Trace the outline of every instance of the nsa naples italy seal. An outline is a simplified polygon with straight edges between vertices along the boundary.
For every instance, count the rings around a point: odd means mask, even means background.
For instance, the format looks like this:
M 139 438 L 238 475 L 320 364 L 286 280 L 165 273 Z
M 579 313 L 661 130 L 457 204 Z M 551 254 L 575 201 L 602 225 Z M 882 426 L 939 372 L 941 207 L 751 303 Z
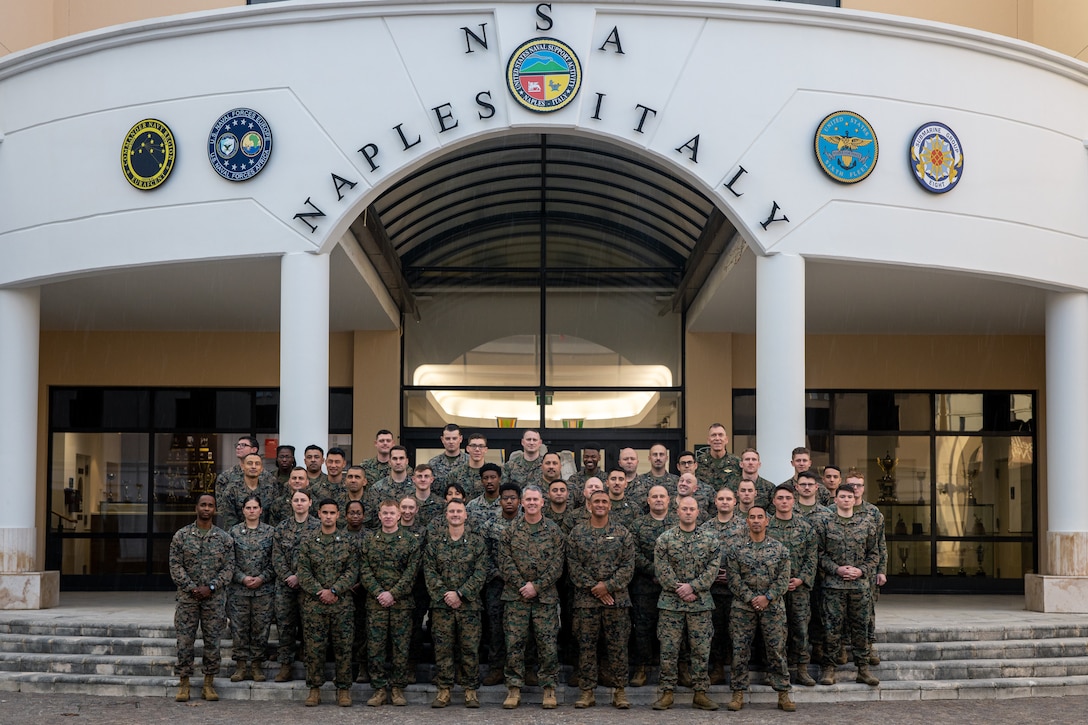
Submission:
M 121 152 L 121 165 L 124 176 L 133 187 L 142 190 L 150 190 L 156 188 L 165 182 L 173 168 L 176 156 L 176 144 L 170 128 L 158 119 L 144 119 L 133 126 L 126 135 Z
M 516 101 L 525 108 L 535 112 L 549 112 L 561 109 L 572 101 L 580 88 L 581 78 L 580 64 L 575 52 L 567 45 L 552 38 L 538 38 L 522 44 L 511 56 L 507 68 L 507 80 L 508 88 Z
M 861 115 L 848 111 L 838 111 L 825 117 L 820 124 L 814 138 L 815 154 L 822 171 L 839 183 L 856 183 L 866 178 L 874 170 L 878 156 L 878 142 L 873 128 Z
M 257 175 L 267 164 L 272 151 L 272 134 L 270 126 L 261 114 L 249 108 L 237 108 L 223 114 L 212 127 L 208 143 L 208 158 L 215 171 L 225 179 L 232 181 L 245 181 Z

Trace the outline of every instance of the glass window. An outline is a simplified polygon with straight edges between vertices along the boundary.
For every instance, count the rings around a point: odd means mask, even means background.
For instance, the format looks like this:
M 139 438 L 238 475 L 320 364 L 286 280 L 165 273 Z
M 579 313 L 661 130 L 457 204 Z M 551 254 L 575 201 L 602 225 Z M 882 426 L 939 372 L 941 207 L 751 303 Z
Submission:
M 842 468 L 844 479 L 849 468 L 857 468 L 865 475 L 867 499 L 875 503 L 885 503 L 927 501 L 929 494 L 930 437 L 926 436 L 884 436 L 838 435 L 834 437 L 835 445 L 834 462 Z
M 866 393 L 837 393 L 833 395 L 834 415 L 834 428 L 838 430 L 865 431 L 930 431 L 930 395 L 923 393 L 900 393 L 889 391 L 873 391 Z
M 549 395 L 545 410 L 547 428 L 680 428 L 679 411 L 680 394 L 676 392 L 659 392 L 655 390 L 631 390 L 627 391 L 558 391 Z
M 409 427 L 421 427 L 440 428 L 449 423 L 456 423 L 465 430 L 479 429 L 539 427 L 540 400 L 533 391 L 477 391 L 432 389 L 428 390 L 405 390 L 404 426 Z

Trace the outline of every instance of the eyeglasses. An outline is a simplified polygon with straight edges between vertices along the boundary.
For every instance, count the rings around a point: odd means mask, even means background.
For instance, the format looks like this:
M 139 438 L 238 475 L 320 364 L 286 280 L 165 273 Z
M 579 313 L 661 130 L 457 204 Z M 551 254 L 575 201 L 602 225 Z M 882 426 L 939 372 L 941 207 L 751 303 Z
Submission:
M 256 448 L 258 447 L 254 445 L 249 443 L 242 442 L 238 442 L 237 444 L 236 442 L 236 448 Z

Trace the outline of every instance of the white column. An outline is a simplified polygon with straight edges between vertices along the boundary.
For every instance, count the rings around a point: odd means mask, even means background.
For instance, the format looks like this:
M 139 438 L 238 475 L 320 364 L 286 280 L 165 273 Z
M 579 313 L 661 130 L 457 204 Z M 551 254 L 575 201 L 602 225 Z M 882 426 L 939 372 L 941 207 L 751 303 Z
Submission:
M 328 437 L 330 281 L 330 259 L 328 254 L 297 253 L 283 256 L 281 267 L 280 376 L 279 443 L 296 446 L 300 463 L 304 446 L 316 444 L 327 450 Z
M 1048 554 L 1047 576 L 1027 575 L 1025 582 L 1027 608 L 1036 611 L 1067 612 L 1088 612 L 1088 488 L 1085 484 L 1083 449 L 1088 436 L 1088 292 L 1050 293 L 1046 307 L 1046 456 L 1047 466 L 1046 489 L 1048 524 L 1044 543 Z
M 801 256 L 779 254 L 756 257 L 756 408 L 757 443 L 762 463 L 761 475 L 772 481 L 782 481 L 793 474 L 790 462 L 792 449 L 805 444 L 805 261 Z
M 0 508 L 0 609 L 35 609 L 57 605 L 59 598 L 59 572 L 37 572 L 36 492 L 38 451 L 38 397 L 40 290 L 36 287 L 27 289 L 0 289 L 0 439 L 9 450 L 22 452 L 5 458 L 5 470 L 0 487 L 4 495 L 4 504 Z

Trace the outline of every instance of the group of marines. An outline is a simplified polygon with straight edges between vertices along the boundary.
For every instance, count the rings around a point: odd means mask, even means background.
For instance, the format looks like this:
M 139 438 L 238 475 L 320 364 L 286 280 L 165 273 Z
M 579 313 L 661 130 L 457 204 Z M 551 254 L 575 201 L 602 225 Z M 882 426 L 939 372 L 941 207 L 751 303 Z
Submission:
M 760 458 L 753 448 L 731 456 L 724 426 L 713 424 L 704 451 L 680 453 L 677 474 L 670 473 L 665 445 L 650 447 L 650 471 L 638 475 L 638 453 L 625 447 L 611 469 L 602 468 L 599 446 L 586 444 L 580 470 L 564 479 L 560 455 L 544 451 L 538 431 L 525 430 L 521 448 L 501 466 L 485 462 L 487 437 L 473 432 L 462 451 L 463 436 L 455 424 L 442 430 L 443 453 L 409 471 L 407 452 L 386 429 L 377 433 L 375 457 L 349 467 L 342 449 L 307 446 L 303 466 L 296 466 L 292 446 L 278 448 L 276 474 L 265 473 L 254 438 L 241 437 L 237 447 L 240 464 L 218 478 L 215 493 L 198 498 L 195 522 L 176 532 L 170 548 L 170 572 L 177 586 L 178 701 L 188 700 L 197 626 L 202 626 L 204 699 L 217 699 L 213 681 L 220 668 L 219 642 L 229 616 L 236 667 L 231 680 L 265 680 L 264 661 L 272 621 L 279 635 L 277 682 L 290 681 L 300 639 L 309 690 L 306 706 L 319 705 L 327 655 L 332 652 L 337 705 L 350 706 L 352 682 L 371 682 L 370 706 L 408 704 L 404 691 L 426 630 L 433 640 L 437 693 L 431 707 L 447 707 L 455 681 L 463 687 L 465 707 L 479 707 L 478 687 L 506 683 L 505 709 L 518 708 L 524 685 L 542 685 L 544 709 L 557 707 L 560 651 L 576 666 L 569 683 L 581 689 L 575 708 L 593 707 L 598 684 L 612 687 L 611 705 L 629 709 L 626 686 L 644 686 L 655 662 L 660 662 L 658 710 L 671 708 L 676 686 L 691 687 L 693 708 L 717 710 L 706 690 L 730 676 L 730 711 L 742 709 L 754 660 L 778 695 L 778 708 L 794 712 L 790 683 L 815 687 L 809 663 L 818 664 L 820 685 L 834 684 L 837 664 L 846 664 L 845 639 L 851 644 L 857 682 L 875 686 L 874 598 L 885 577 L 884 517 L 864 496 L 864 474 L 829 465 L 818 475 L 805 448 L 793 451 L 794 476 L 778 486 L 759 476 Z M 480 680 L 481 644 L 489 665 L 487 677 Z

